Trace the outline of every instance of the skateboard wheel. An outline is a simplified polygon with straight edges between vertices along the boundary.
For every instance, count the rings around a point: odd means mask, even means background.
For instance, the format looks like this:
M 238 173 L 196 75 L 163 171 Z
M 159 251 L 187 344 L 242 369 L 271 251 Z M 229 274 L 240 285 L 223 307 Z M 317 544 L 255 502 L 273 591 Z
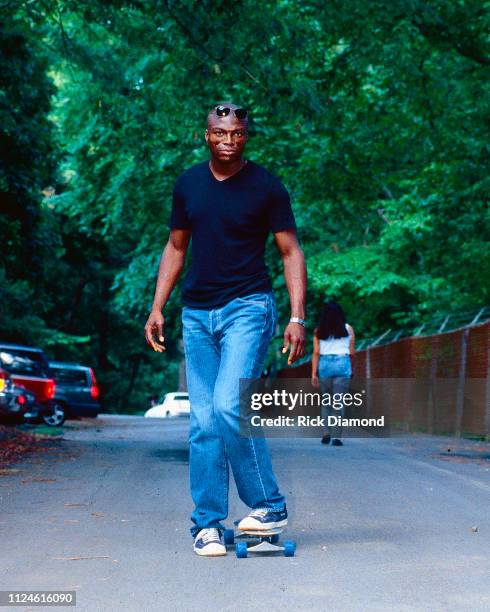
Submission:
M 245 542 L 240 542 L 236 543 L 235 548 L 237 558 L 246 558 L 247 556 L 247 543 Z
M 289 557 L 293 557 L 295 554 L 296 547 L 296 543 L 293 541 L 285 541 L 284 544 L 284 556 Z
M 234 530 L 230 529 L 226 529 L 223 534 L 224 542 L 225 545 L 232 545 L 234 542 Z
M 280 535 L 279 534 L 275 534 L 270 537 L 270 542 L 271 544 L 275 544 L 279 541 L 280 537 Z

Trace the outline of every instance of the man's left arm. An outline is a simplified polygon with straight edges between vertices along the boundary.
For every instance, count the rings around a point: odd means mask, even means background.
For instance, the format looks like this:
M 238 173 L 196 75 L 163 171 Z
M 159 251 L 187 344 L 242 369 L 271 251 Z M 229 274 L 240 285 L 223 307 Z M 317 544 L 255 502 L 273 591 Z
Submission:
M 307 276 L 304 256 L 297 239 L 295 230 L 286 230 L 274 233 L 275 242 L 283 262 L 285 279 L 291 303 L 291 317 L 305 318 L 305 307 Z M 290 346 L 288 361 L 288 366 L 305 354 L 305 327 L 299 323 L 289 322 L 284 331 L 284 343 L 282 351 L 284 354 Z

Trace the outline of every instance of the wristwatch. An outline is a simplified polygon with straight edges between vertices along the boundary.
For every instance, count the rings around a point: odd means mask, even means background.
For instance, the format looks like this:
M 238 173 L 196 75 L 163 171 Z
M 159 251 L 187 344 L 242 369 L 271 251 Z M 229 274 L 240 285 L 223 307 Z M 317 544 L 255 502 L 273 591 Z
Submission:
M 291 317 L 289 321 L 290 322 L 297 323 L 303 326 L 304 328 L 306 325 L 306 323 L 304 319 L 296 317 Z

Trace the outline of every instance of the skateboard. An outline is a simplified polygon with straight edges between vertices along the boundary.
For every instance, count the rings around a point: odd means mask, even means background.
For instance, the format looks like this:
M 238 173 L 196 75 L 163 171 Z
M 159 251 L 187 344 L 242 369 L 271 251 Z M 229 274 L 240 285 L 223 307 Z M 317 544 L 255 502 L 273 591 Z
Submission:
M 265 553 L 282 551 L 285 557 L 291 557 L 295 555 L 296 543 L 291 540 L 285 540 L 282 545 L 278 544 L 283 528 L 278 528 L 265 531 L 253 530 L 241 531 L 235 532 L 235 529 L 225 529 L 223 536 L 225 546 L 235 544 L 235 551 L 237 558 L 246 558 L 249 553 Z M 235 521 L 236 526 L 239 521 Z

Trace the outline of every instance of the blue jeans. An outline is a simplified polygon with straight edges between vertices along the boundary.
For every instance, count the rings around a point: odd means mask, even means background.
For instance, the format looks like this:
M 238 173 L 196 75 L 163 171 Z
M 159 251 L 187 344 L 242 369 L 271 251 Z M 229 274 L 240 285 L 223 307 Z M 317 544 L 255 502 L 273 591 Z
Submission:
M 318 367 L 318 372 L 320 383 L 322 393 L 346 393 L 350 385 L 350 378 L 352 374 L 351 360 L 349 355 L 339 355 L 329 354 L 327 355 L 320 355 Z M 344 417 L 344 406 L 340 409 L 336 409 L 330 406 L 322 406 L 322 417 L 326 419 L 330 415 Z M 331 428 L 326 427 L 325 431 L 330 433 L 333 438 L 340 438 L 342 435 L 342 426 L 335 425 Z
M 260 378 L 268 348 L 275 329 L 277 314 L 274 293 L 253 294 L 232 300 L 222 307 L 206 310 L 184 307 L 182 313 L 184 347 L 185 351 L 187 383 L 191 408 L 189 437 L 190 451 L 190 486 L 195 508 L 191 516 L 192 523 L 191 533 L 194 537 L 200 529 L 212 527 L 224 528 L 221 522 L 228 514 L 229 465 L 232 470 L 240 499 L 251 508 L 264 507 L 282 511 L 285 504 L 284 496 L 279 492 L 265 438 L 240 435 L 240 405 L 239 378 Z

